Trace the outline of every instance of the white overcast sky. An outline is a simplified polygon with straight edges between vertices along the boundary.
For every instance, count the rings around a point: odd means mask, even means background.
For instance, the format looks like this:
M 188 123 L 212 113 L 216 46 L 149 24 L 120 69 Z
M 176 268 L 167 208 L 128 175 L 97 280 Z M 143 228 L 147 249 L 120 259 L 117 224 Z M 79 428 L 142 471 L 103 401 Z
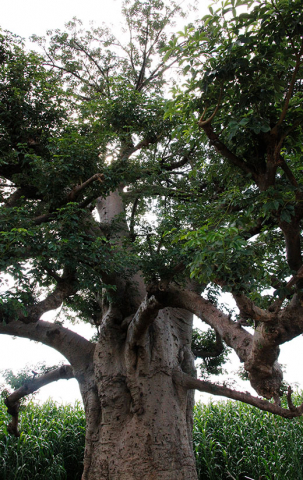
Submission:
M 120 10 L 121 0 L 20 0 L 0 0 L 0 23 L 1 27 L 26 38 L 33 34 L 44 35 L 47 30 L 59 28 L 63 28 L 65 23 L 69 21 L 74 17 L 80 18 L 86 26 L 92 20 L 97 26 L 104 22 L 109 24 L 118 25 L 121 18 Z
M 47 30 L 63 28 L 65 23 L 76 17 L 83 21 L 84 25 L 88 27 L 92 20 L 97 27 L 103 22 L 111 26 L 118 36 L 121 31 L 120 23 L 122 18 L 120 12 L 122 1 L 118 0 L 12 0 L 0 0 L 0 27 L 26 38 L 33 34 L 44 35 Z M 27 364 L 35 364 L 44 360 L 48 365 L 56 364 L 65 359 L 53 349 L 40 344 L 23 339 L 0 336 L 0 370 L 11 368 L 16 372 Z M 285 379 L 289 382 L 296 382 L 303 387 L 301 368 L 303 357 L 303 346 L 302 335 L 291 342 L 281 347 L 280 362 L 286 366 Z M 76 400 L 81 398 L 76 380 L 62 381 L 56 383 L 41 389 L 38 398 L 43 401 L 50 396 L 59 401 L 72 403 Z M 91 337 L 94 332 L 90 326 L 86 325 L 71 327 L 87 338 Z M 210 2 L 201 0 L 198 4 L 201 17 L 207 13 L 207 7 Z M 238 362 L 233 362 L 235 370 L 239 368 Z M 178 25 L 177 29 L 181 29 L 183 19 Z

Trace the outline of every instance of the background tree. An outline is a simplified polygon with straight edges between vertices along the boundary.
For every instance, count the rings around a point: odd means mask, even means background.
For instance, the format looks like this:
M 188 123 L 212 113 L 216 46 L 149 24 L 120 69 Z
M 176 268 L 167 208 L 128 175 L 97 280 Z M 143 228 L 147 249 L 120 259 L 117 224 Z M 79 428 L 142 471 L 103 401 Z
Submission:
M 303 406 L 295 407 L 288 392 L 288 409 L 280 407 L 282 373 L 278 363 L 279 345 L 303 333 L 301 294 L 302 263 L 301 256 L 302 182 L 300 175 L 302 112 L 302 15 L 300 2 L 259 2 L 250 13 L 237 17 L 234 1 L 228 1 L 194 27 L 187 28 L 179 37 L 167 35 L 179 7 L 156 0 L 125 2 L 124 13 L 130 41 L 120 42 L 104 27 L 83 32 L 78 21 L 70 22 L 66 32 L 50 32 L 48 40 L 35 38 L 44 49 L 44 56 L 24 52 L 21 40 L 9 34 L 1 35 L 1 175 L 3 192 L 1 210 L 1 269 L 13 276 L 14 284 L 2 297 L 0 333 L 35 339 L 60 351 L 70 363 L 30 381 L 26 387 L 33 392 L 41 383 L 74 376 L 78 380 L 86 413 L 86 442 L 83 479 L 120 478 L 197 479 L 192 450 L 192 413 L 194 389 L 227 396 L 289 418 L 303 414 Z M 204 362 L 217 368 L 224 359 L 223 342 L 236 351 L 257 393 L 267 400 L 195 378 L 194 355 L 207 359 L 222 357 L 218 362 Z M 96 325 L 98 336 L 91 343 L 59 323 L 41 320 L 44 313 L 62 306 L 70 314 Z M 239 317 L 234 319 L 217 306 L 216 299 L 222 289 L 232 293 L 239 308 Z M 196 314 L 213 331 L 192 346 L 192 314 Z M 13 417 L 11 430 L 18 435 L 18 401 L 26 392 L 19 389 L 5 400 Z M 187 81 L 182 90 L 175 79 L 173 100 L 168 102 L 167 85 L 180 64 Z M 263 290 L 273 285 L 276 293 L 265 296 Z

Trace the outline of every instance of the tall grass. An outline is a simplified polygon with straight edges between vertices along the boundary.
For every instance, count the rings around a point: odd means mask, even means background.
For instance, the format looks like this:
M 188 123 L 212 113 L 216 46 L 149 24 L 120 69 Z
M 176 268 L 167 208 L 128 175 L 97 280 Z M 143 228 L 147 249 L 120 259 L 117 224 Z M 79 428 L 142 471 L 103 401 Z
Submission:
M 303 417 L 292 420 L 287 420 L 259 410 L 244 404 L 229 402 L 204 405 L 198 404 L 195 409 L 194 434 L 194 447 L 196 458 L 199 480 L 225 480 L 229 479 L 244 480 L 248 478 L 255 480 L 303 480 Z
M 198 404 L 195 409 L 194 434 L 194 444 L 199 480 L 244 480 L 248 479 L 259 480 L 303 480 L 303 418 L 292 420 L 286 420 L 243 404 L 230 402 L 224 402 L 209 405 Z M 84 445 L 85 423 L 84 413 L 80 405 L 70 406 L 60 406 L 50 401 L 42 405 L 31 403 L 21 412 L 21 436 L 17 439 L 7 434 L 7 425 L 10 420 L 4 405 L 0 401 L 0 480 L 81 480 Z
M 2 402 L 0 408 L 0 480 L 81 480 L 84 447 L 85 423 L 83 408 L 77 403 L 74 407 L 58 405 L 50 401 L 42 405 L 36 405 L 30 402 L 23 410 L 20 416 L 21 420 L 20 426 L 21 434 L 18 439 L 7 434 L 7 424 L 11 421 Z

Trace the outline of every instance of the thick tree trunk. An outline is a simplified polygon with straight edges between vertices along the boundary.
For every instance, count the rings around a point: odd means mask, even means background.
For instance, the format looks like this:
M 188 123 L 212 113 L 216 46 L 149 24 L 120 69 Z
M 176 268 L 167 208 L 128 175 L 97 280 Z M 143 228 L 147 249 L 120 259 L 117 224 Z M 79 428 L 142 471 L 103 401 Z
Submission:
M 94 353 L 94 372 L 89 383 L 86 377 L 81 385 L 87 420 L 86 441 L 83 480 L 157 480 L 197 480 L 192 443 L 193 392 L 173 383 L 173 371 L 177 366 L 191 375 L 195 375 L 194 363 L 190 348 L 192 335 L 192 315 L 180 309 L 162 308 L 155 299 L 144 299 L 146 292 L 142 277 L 139 272 L 133 279 L 114 278 L 113 282 L 116 286 L 111 305 L 102 305 L 103 316 L 100 328 L 100 337 Z M 112 193 L 105 199 L 99 199 L 97 207 L 100 218 L 101 227 L 106 229 L 113 221 L 120 222 L 118 231 L 113 229 L 114 238 L 118 246 L 123 236 L 128 236 L 128 228 L 123 214 L 124 210 L 121 197 L 117 191 Z
M 186 480 L 197 480 L 192 444 L 192 421 L 193 391 L 186 390 L 174 384 L 171 371 L 177 366 L 194 376 L 194 364 L 190 350 L 192 321 L 191 316 L 179 309 L 163 309 L 158 315 L 139 345 L 134 349 L 129 348 L 127 332 L 127 318 L 123 323 L 111 312 L 101 328 L 100 339 L 95 351 L 94 365 L 95 371 L 95 386 L 83 392 L 87 418 L 87 430 L 83 480 L 133 480 L 137 479 Z

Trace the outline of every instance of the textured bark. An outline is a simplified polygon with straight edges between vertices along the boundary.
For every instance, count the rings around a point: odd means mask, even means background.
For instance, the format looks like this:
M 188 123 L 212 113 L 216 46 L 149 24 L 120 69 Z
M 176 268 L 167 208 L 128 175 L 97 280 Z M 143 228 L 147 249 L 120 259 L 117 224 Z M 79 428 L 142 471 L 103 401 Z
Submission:
M 190 352 L 192 318 L 183 311 L 175 309 L 163 309 L 158 315 L 147 331 L 135 345 L 128 342 L 125 330 L 112 313 L 102 325 L 99 342 L 96 347 L 94 361 L 96 387 L 85 396 L 85 403 L 88 427 L 87 433 L 83 480 L 130 480 L 134 479 L 193 480 L 197 478 L 192 446 L 192 392 L 173 382 L 173 371 L 177 366 L 189 374 L 194 375 L 193 357 Z

